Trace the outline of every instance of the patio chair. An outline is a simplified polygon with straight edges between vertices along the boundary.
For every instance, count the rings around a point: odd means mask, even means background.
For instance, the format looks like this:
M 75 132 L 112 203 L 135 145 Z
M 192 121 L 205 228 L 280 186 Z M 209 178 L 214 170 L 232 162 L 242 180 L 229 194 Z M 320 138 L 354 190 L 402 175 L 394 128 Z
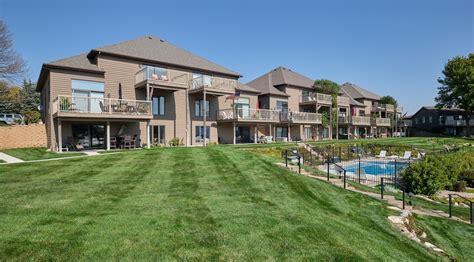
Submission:
M 131 149 L 132 145 L 131 146 L 132 142 L 132 139 L 130 135 L 125 135 L 123 139 L 123 148 L 126 149 Z
M 67 137 L 68 142 L 68 146 L 72 148 L 72 149 L 77 151 L 84 150 L 84 146 L 80 143 L 79 143 L 72 137 Z
M 380 155 L 374 156 L 377 158 L 385 158 L 386 156 L 387 151 L 385 150 L 381 150 L 379 154 Z
M 137 135 L 135 134 L 131 140 L 130 148 L 135 149 L 136 147 Z
M 115 137 L 111 137 L 110 140 L 110 149 L 117 149 L 117 138 Z
M 410 160 L 412 153 L 411 151 L 405 151 L 404 156 L 399 159 L 406 160 Z

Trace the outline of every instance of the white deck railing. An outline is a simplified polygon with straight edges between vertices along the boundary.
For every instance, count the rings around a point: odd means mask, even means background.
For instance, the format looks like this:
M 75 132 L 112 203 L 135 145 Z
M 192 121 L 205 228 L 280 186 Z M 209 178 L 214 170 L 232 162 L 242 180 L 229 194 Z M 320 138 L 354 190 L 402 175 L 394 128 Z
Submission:
M 318 124 L 322 123 L 321 115 L 320 113 L 304 112 L 280 112 L 280 119 L 282 122 L 309 123 Z
M 60 95 L 53 101 L 53 107 L 55 108 L 55 112 L 69 113 L 102 114 L 113 114 L 136 115 L 151 115 L 151 101 L 105 98 L 100 98 L 76 96 Z
M 278 122 L 280 118 L 280 111 L 263 109 L 240 108 L 238 109 L 224 109 L 218 111 L 218 120 L 227 120 L 260 121 L 267 121 Z
M 204 88 L 213 90 L 217 90 L 230 92 L 234 92 L 236 87 L 237 87 L 237 81 L 234 79 L 227 79 L 218 77 L 208 76 L 201 76 L 196 78 L 192 79 L 190 88 L 193 89 L 197 89 Z
M 323 104 L 331 104 L 332 102 L 332 96 L 330 95 L 319 93 L 308 93 L 310 94 L 300 95 L 300 102 L 315 102 Z
M 145 66 L 135 74 L 135 84 L 137 84 L 147 80 L 166 85 L 167 84 L 180 85 L 187 88 L 189 82 L 188 77 L 188 73 L 182 71 L 164 68 L 149 66 Z
M 370 117 L 364 116 L 351 116 L 352 120 L 351 121 L 353 125 L 369 125 L 371 124 Z
M 376 121 L 375 122 L 377 126 L 390 126 L 391 122 L 389 118 L 376 118 Z

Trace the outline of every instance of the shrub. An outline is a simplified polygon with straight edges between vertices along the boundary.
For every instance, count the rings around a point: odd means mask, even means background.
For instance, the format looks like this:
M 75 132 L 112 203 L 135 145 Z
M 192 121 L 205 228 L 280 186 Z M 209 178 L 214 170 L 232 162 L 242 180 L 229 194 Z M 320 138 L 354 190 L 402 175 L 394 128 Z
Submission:
M 464 185 L 457 182 L 460 180 L 460 174 L 465 170 L 471 170 L 474 166 L 474 154 L 469 152 L 463 152 L 461 153 L 457 153 L 437 155 L 430 155 L 426 157 L 424 161 L 417 162 L 412 164 L 402 173 L 403 179 L 409 191 L 417 194 L 434 195 L 437 191 L 445 189 L 455 190 L 462 187 Z
M 40 113 L 37 111 L 27 111 L 23 112 L 23 113 L 25 124 L 39 123 L 38 122 L 40 121 L 41 117 Z
M 180 139 L 176 137 L 172 139 L 169 142 L 170 146 L 176 147 L 184 145 L 183 140 L 182 138 L 180 141 Z
M 474 169 L 467 169 L 469 170 L 465 170 L 461 171 L 460 176 L 459 174 L 459 179 L 466 182 L 467 186 L 472 187 L 474 187 Z
M 467 186 L 467 182 L 465 181 L 461 181 L 461 180 L 456 182 L 453 189 L 455 189 L 453 190 L 459 192 L 463 192 L 465 191 Z

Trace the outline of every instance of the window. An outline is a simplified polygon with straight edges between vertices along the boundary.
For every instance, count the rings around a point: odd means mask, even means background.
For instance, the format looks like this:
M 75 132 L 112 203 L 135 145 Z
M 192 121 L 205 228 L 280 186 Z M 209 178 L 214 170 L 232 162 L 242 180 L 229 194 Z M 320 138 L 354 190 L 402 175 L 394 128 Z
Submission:
M 165 126 L 152 126 L 152 143 L 155 144 L 165 144 Z
M 240 118 L 241 117 L 248 117 L 250 114 L 250 99 L 248 98 L 241 97 L 235 102 L 236 104 L 237 112 Z
M 71 80 L 72 96 L 72 104 L 74 104 L 74 109 L 78 111 L 85 112 L 98 113 L 102 112 L 102 109 L 104 101 L 104 83 L 100 82 L 93 81 L 79 80 Z
M 415 124 L 418 124 L 418 118 L 415 118 Z
M 203 100 L 195 100 L 195 110 L 194 115 L 197 117 L 203 117 L 204 113 L 204 107 Z M 210 113 L 210 104 L 208 100 L 206 100 L 206 117 L 209 117 Z
M 304 135 L 306 140 L 308 140 L 312 139 L 312 128 L 308 127 L 304 127 Z
M 422 117 L 422 123 L 424 124 L 426 119 L 424 118 L 426 117 Z
M 288 102 L 284 101 L 277 101 L 277 110 L 282 111 L 280 112 L 287 113 L 288 111 Z
M 165 113 L 165 100 L 164 96 L 154 96 L 152 99 L 152 103 L 153 115 L 164 115 Z
M 359 110 L 359 116 L 365 116 L 365 110 Z
M 196 136 L 195 134 L 196 142 L 197 143 L 202 143 L 204 140 L 204 127 L 202 126 L 196 126 L 195 130 Z M 206 134 L 205 134 L 207 142 L 209 141 L 210 135 L 210 127 L 208 126 L 206 126 Z
M 147 79 L 149 80 L 153 80 L 168 81 L 168 70 L 165 68 L 149 66 L 146 66 L 147 74 Z
M 432 116 L 429 116 L 428 119 L 428 121 L 431 125 L 432 121 Z
M 444 125 L 445 123 L 445 116 L 439 116 L 439 123 L 440 125 Z
M 193 88 L 210 87 L 211 85 L 211 77 L 212 76 L 203 74 L 197 73 L 193 73 Z
M 287 137 L 288 135 L 288 127 L 277 127 L 276 130 L 276 137 L 278 138 L 283 137 Z

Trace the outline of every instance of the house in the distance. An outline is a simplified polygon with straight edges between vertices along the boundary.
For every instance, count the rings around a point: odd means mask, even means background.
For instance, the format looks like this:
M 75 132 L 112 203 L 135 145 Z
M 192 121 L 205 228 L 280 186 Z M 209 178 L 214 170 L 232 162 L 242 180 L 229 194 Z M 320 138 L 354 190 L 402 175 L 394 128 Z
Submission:
M 465 117 L 465 111 L 457 108 L 446 108 L 438 109 L 432 106 L 424 106 L 417 111 L 413 116 L 403 118 L 406 125 L 406 130 L 407 136 L 467 136 L 467 123 Z M 474 126 L 474 119 L 470 119 L 470 126 Z M 471 128 L 471 135 L 474 135 L 473 128 Z

